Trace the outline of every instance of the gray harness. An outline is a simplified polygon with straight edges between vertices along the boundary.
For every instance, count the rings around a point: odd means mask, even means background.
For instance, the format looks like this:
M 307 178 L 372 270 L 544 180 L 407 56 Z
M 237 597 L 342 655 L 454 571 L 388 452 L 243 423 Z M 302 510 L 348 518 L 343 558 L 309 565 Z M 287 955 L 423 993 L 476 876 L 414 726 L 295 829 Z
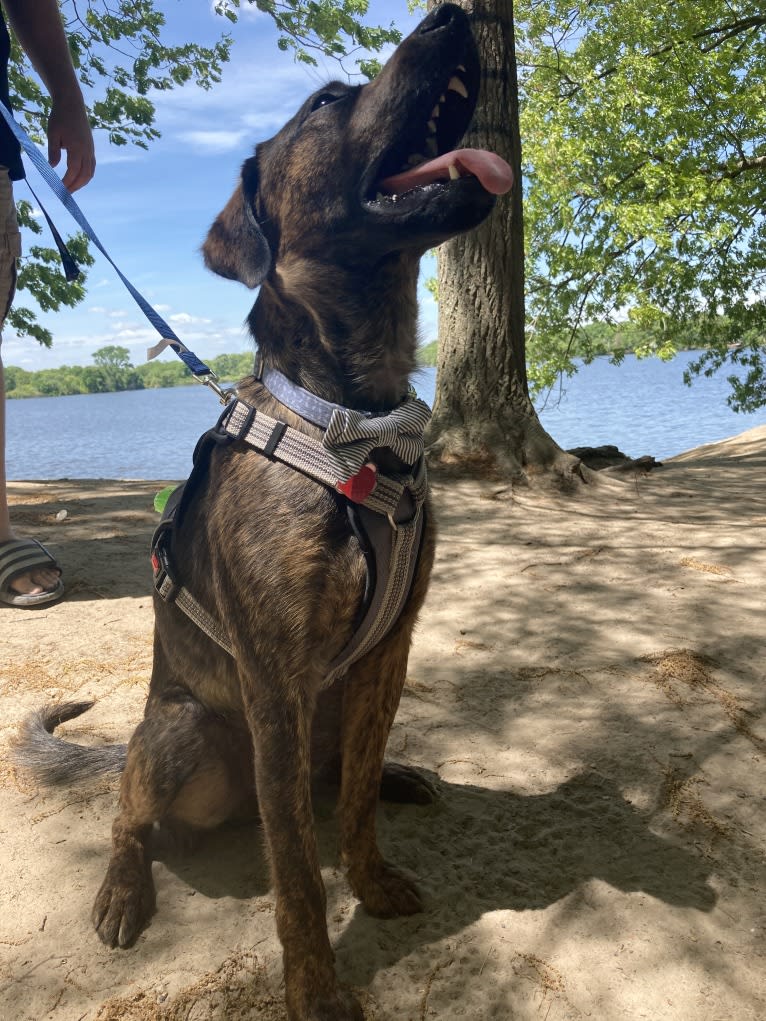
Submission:
M 351 524 L 365 554 L 367 566 L 367 585 L 360 623 L 346 646 L 329 665 L 324 684 L 328 685 L 380 642 L 396 623 L 409 595 L 422 542 L 427 481 L 422 435 L 430 416 L 430 408 L 412 392 L 388 414 L 361 412 L 328 402 L 297 386 L 275 369 L 264 369 L 259 380 L 276 399 L 309 422 L 325 430 L 321 439 L 315 439 L 261 412 L 235 396 L 230 398 L 216 428 L 202 437 L 195 452 L 195 468 L 188 482 L 173 493 L 151 545 L 155 589 L 165 601 L 174 602 L 191 620 L 232 657 L 236 657 L 226 626 L 211 615 L 182 583 L 172 550 L 174 530 L 180 519 L 179 509 L 191 496 L 197 477 L 206 470 L 210 448 L 221 443 L 241 440 L 266 457 L 282 463 L 334 491 L 346 502 Z M 402 473 L 379 473 L 368 459 L 372 450 L 386 448 L 412 468 Z

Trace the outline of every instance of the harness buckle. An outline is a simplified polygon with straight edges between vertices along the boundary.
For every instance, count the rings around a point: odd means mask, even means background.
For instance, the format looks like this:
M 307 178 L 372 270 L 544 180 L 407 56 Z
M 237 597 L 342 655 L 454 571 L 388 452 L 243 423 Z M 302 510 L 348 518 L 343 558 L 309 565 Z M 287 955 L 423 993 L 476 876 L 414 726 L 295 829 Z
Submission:
M 255 409 L 251 406 L 242 401 L 237 400 L 235 404 L 230 407 L 227 412 L 224 412 L 219 424 L 225 431 L 226 435 L 229 439 L 238 440 L 243 439 L 249 432 L 256 415 Z M 233 422 L 235 415 L 241 415 L 241 419 L 238 425 Z M 246 409 L 244 414 L 241 414 L 241 409 Z
M 180 591 L 180 589 L 164 571 L 163 571 L 155 577 L 154 587 L 164 602 L 169 604 L 174 602 Z
M 172 577 L 169 557 L 164 545 L 168 536 L 168 529 L 164 527 L 156 537 L 151 553 L 151 562 L 154 576 L 153 581 L 154 588 L 164 601 L 170 603 L 174 602 L 180 589 Z
M 398 504 L 393 510 L 387 512 L 387 518 L 390 526 L 395 533 L 401 528 L 412 525 L 421 513 L 423 501 L 418 499 L 417 495 L 410 486 L 405 486 Z

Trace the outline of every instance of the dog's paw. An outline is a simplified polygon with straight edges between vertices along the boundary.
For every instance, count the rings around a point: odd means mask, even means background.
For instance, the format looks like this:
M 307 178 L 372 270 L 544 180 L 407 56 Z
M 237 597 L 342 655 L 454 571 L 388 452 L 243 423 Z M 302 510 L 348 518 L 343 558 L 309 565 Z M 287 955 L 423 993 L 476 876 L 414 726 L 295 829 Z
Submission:
M 423 902 L 414 879 L 402 871 L 382 860 L 366 874 L 348 874 L 353 891 L 370 914 L 376 917 L 386 918 L 414 914 L 423 910 Z
M 422 773 L 415 769 L 401 764 L 392 762 L 384 762 L 380 790 L 380 800 L 392 802 L 425 805 L 433 803 L 438 797 L 437 788 Z
M 151 878 L 144 874 L 123 874 L 116 878 L 110 868 L 95 900 L 91 916 L 92 922 L 101 941 L 111 947 L 127 947 L 131 945 L 148 922 L 155 910 L 155 895 Z

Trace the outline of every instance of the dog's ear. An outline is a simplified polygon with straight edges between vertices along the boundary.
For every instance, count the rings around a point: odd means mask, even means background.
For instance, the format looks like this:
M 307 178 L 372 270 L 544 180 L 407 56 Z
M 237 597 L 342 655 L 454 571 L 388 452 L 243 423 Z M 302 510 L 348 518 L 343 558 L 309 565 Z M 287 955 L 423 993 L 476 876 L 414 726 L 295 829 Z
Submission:
M 205 264 L 212 271 L 226 278 L 238 280 L 250 288 L 255 288 L 264 280 L 271 266 L 271 252 L 265 236 L 255 218 L 253 203 L 258 187 L 258 173 L 256 157 L 252 157 L 243 164 L 240 184 L 225 207 L 213 223 L 202 246 Z

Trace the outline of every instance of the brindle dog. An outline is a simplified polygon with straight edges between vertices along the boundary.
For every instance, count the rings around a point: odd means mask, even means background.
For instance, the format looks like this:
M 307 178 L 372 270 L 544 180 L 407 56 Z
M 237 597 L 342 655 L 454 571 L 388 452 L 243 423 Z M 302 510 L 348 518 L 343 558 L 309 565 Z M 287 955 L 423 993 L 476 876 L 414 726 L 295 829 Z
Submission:
M 365 584 L 365 561 L 345 510 L 344 497 L 239 442 L 213 450 L 208 472 L 181 523 L 176 550 L 185 585 L 223 622 L 236 654 L 232 659 L 173 605 L 156 598 L 154 662 L 145 716 L 128 744 L 108 869 L 93 909 L 94 926 L 106 945 L 129 946 L 148 922 L 155 904 L 148 839 L 157 820 L 213 827 L 257 803 L 272 863 L 278 933 L 284 949 L 286 999 L 290 1021 L 344 1021 L 363 1018 L 360 1006 L 338 983 L 327 928 L 311 805 L 311 778 L 324 769 L 339 779 L 340 844 L 351 888 L 371 914 L 384 917 L 417 912 L 422 902 L 413 880 L 384 859 L 376 843 L 375 820 L 379 792 L 418 801 L 428 798 L 427 786 L 412 772 L 384 764 L 384 751 L 404 683 L 412 631 L 428 585 L 435 545 L 430 513 L 409 600 L 391 633 L 325 691 L 327 668 L 352 635 Z M 282 130 L 247 159 L 236 191 L 209 231 L 203 250 L 206 263 L 215 272 L 261 290 L 248 319 L 264 362 L 317 396 L 354 408 L 382 411 L 400 403 L 415 363 L 417 270 L 426 249 L 476 225 L 488 215 L 495 199 L 475 176 L 441 172 L 397 196 L 379 194 L 381 182 L 399 175 L 411 154 L 446 155 L 463 136 L 473 112 L 481 74 L 468 20 L 456 5 L 439 7 L 402 43 L 375 82 L 359 88 L 333 82 L 311 97 Z M 313 436 L 322 434 L 276 401 L 254 377 L 241 383 L 238 395 L 252 406 Z M 73 779 L 72 746 L 46 736 L 50 755 L 62 762 L 45 767 L 47 779 Z M 49 729 L 86 706 L 45 711 L 22 734 L 19 756 L 23 763 L 41 722 Z M 401 469 L 383 450 L 372 456 L 381 469 Z

